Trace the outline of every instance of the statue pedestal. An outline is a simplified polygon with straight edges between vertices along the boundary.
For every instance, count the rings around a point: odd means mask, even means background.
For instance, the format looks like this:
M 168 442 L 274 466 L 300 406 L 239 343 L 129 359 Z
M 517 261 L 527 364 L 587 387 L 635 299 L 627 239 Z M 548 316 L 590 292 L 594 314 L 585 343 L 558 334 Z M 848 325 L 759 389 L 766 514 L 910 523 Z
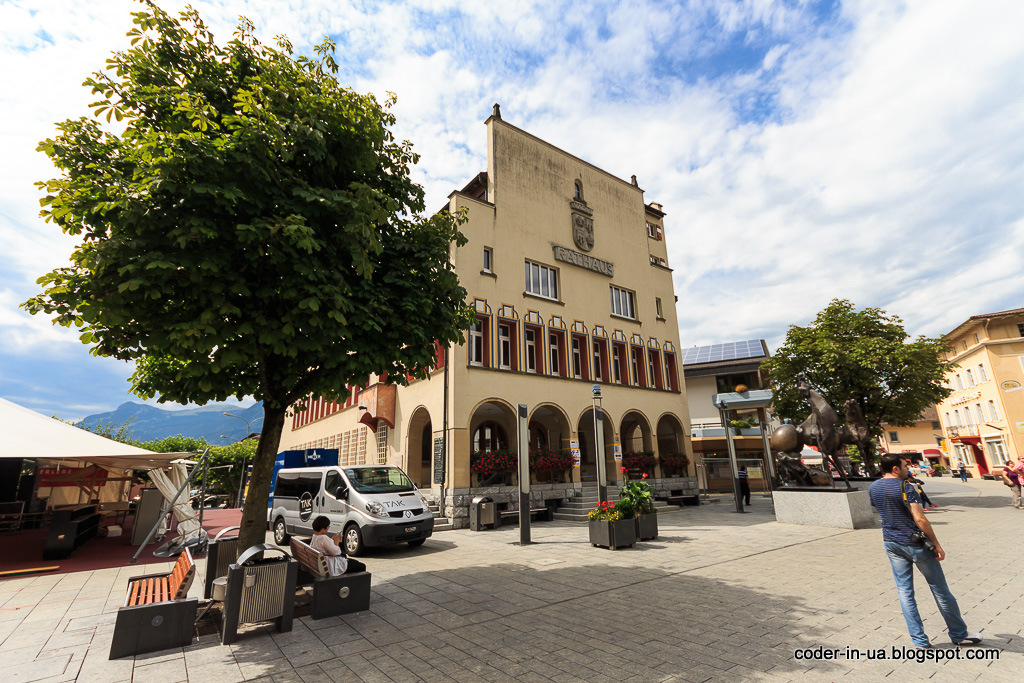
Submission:
M 849 489 L 782 488 L 773 492 L 774 508 L 777 522 L 836 528 L 857 529 L 874 527 L 874 515 L 867 490 Z

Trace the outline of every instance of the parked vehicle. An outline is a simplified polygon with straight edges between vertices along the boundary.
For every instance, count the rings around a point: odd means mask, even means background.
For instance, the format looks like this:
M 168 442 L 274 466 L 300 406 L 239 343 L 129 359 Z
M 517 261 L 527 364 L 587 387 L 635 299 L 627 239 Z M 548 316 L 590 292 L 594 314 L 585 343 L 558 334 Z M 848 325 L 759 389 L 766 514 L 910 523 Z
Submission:
M 268 513 L 268 522 L 277 545 L 286 545 L 292 535 L 312 536 L 312 519 L 325 514 L 331 521 L 331 533 L 343 532 L 345 553 L 357 557 L 367 547 L 406 543 L 413 547 L 421 545 L 433 533 L 434 519 L 426 501 L 405 473 L 399 467 L 380 465 L 342 467 L 337 466 L 319 467 L 285 468 L 278 470 Z

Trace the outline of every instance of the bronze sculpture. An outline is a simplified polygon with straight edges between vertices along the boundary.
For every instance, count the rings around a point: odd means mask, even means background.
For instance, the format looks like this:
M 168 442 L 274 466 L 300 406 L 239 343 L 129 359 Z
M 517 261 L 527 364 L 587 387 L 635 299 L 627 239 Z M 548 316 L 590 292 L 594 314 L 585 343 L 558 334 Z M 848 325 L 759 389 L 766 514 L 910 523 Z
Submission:
M 831 469 L 837 470 L 850 489 L 844 468 L 839 464 L 838 457 L 847 444 L 857 445 L 863 451 L 872 436 L 854 399 L 845 402 L 846 423 L 840 427 L 838 415 L 819 393 L 812 388 L 803 375 L 799 375 L 797 381 L 799 395 L 811 405 L 811 415 L 800 425 L 785 424 L 775 430 L 771 438 L 772 449 L 777 452 L 776 460 L 780 477 L 786 482 L 800 486 L 808 486 L 834 484 L 833 477 L 829 473 Z M 823 469 L 809 468 L 802 463 L 800 456 L 803 446 L 814 446 L 821 453 Z

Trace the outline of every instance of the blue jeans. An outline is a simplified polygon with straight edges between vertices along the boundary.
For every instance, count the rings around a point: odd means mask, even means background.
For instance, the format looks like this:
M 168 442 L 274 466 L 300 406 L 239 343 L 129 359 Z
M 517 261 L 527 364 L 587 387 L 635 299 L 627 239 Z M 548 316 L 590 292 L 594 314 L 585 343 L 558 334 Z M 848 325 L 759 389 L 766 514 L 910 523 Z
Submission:
M 949 590 L 942 568 L 934 553 L 928 549 L 891 542 L 883 542 L 890 562 L 898 591 L 901 607 L 912 641 L 919 647 L 927 647 L 929 643 L 915 600 L 913 581 L 913 569 L 916 565 L 927 582 L 941 614 L 945 620 L 951 640 L 957 642 L 964 639 L 968 634 L 967 626 L 962 617 L 956 600 Z

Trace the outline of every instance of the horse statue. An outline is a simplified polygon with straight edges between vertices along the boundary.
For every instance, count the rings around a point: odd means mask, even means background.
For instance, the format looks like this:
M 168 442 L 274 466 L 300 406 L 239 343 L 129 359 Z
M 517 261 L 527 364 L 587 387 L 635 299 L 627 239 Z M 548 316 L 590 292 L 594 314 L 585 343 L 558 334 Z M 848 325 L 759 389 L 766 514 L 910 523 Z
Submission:
M 848 488 L 851 487 L 844 470 L 839 464 L 837 458 L 839 450 L 843 447 L 838 415 L 819 393 L 812 388 L 802 373 L 797 378 L 798 394 L 811 405 L 811 414 L 800 426 L 782 425 L 772 436 L 772 444 L 779 452 L 779 473 L 783 478 L 801 485 L 808 485 L 808 481 L 818 484 L 821 480 L 817 473 L 805 467 L 799 459 L 799 453 L 805 445 L 813 445 L 821 454 L 827 479 L 825 483 L 834 483 L 829 473 L 832 468 L 839 471 Z

